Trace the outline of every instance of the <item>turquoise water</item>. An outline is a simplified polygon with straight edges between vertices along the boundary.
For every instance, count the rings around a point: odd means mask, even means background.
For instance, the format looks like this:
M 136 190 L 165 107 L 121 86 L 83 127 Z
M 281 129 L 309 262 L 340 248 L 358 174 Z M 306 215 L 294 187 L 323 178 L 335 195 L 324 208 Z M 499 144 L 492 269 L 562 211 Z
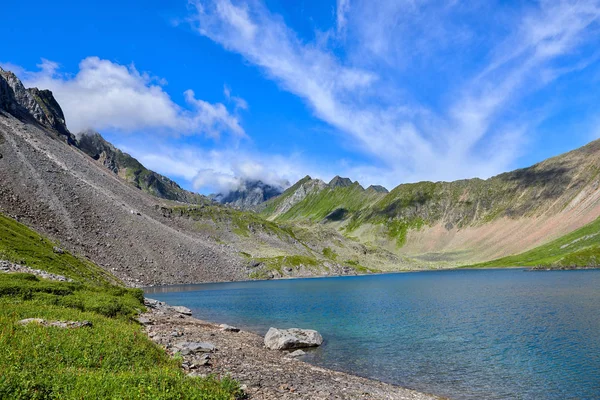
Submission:
M 600 399 L 600 270 L 537 272 L 510 270 L 466 270 L 349 277 L 171 286 L 147 289 L 147 296 L 173 304 L 189 306 L 198 318 L 234 325 L 263 334 L 271 327 L 295 327 L 318 329 L 325 339 L 326 343 L 303 358 L 307 362 L 457 399 Z

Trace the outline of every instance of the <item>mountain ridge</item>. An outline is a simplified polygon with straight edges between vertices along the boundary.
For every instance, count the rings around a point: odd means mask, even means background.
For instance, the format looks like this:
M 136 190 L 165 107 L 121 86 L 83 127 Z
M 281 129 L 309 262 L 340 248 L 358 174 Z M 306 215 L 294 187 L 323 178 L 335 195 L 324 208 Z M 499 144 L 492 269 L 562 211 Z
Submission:
M 540 252 L 555 251 L 555 246 L 542 246 L 584 227 L 585 236 L 597 228 L 593 223 L 600 214 L 600 140 L 529 167 L 498 175 L 487 180 L 473 179 L 450 182 L 422 182 L 400 185 L 390 191 L 374 185 L 365 189 L 357 182 L 337 176 L 328 183 L 306 176 L 280 194 L 254 206 L 254 213 L 219 204 L 203 196 L 184 191 L 174 182 L 153 172 L 94 132 L 76 137 L 68 131 L 59 105 L 49 91 L 25 89 L 15 75 L 2 70 L 0 83 L 0 212 L 9 215 L 57 241 L 68 251 L 88 258 L 131 285 L 142 285 L 346 274 L 451 267 L 484 262 L 541 248 Z M 554 262 L 581 261 L 588 251 L 595 257 L 594 242 L 573 237 L 589 247 L 577 247 L 577 258 L 572 258 L 563 250 L 558 257 L 541 257 Z M 569 246 L 570 235 L 558 244 Z

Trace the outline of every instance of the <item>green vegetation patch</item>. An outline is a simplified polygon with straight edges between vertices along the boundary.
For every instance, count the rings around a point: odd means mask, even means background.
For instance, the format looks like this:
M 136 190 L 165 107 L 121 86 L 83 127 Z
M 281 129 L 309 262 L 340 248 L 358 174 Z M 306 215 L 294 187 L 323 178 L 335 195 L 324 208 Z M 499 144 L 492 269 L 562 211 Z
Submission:
M 575 267 L 596 266 L 600 266 L 600 218 L 560 238 L 548 243 L 523 253 L 469 266 L 473 268 L 520 266 L 562 266 Z
M 398 247 L 402 247 L 406 244 L 406 240 L 407 234 L 409 229 L 418 230 L 422 228 L 425 224 L 425 221 L 421 218 L 417 217 L 409 221 L 400 220 L 396 220 L 388 221 L 386 224 L 388 231 L 388 237 L 395 239 Z
M 330 248 L 328 247 L 327 247 L 322 250 L 323 255 L 329 259 L 336 261 L 338 256 L 338 254 Z
M 252 279 L 269 279 L 269 271 L 275 271 L 283 276 L 286 269 L 297 269 L 302 266 L 309 269 L 317 270 L 321 267 L 325 268 L 316 258 L 308 256 L 298 255 L 286 255 L 288 256 L 283 256 L 259 258 L 254 258 L 253 260 L 261 264 L 261 268 L 251 273 L 249 277 Z
M 75 300 L 84 305 L 84 311 L 69 304 L 73 289 L 73 284 L 61 283 L 53 284 L 40 291 L 43 283 L 26 276 L 1 275 L 3 287 L 9 282 L 15 287 L 22 286 L 21 294 L 31 290 L 33 296 L 9 295 L 0 296 L 0 398 L 13 399 L 97 399 L 101 398 L 126 399 L 234 399 L 239 393 L 238 385 L 231 380 L 186 378 L 178 366 L 178 362 L 172 359 L 158 346 L 149 340 L 139 325 L 122 313 L 109 317 L 105 315 L 106 300 L 122 303 L 122 297 L 105 290 L 87 291 L 84 296 Z M 41 318 L 49 320 L 91 321 L 92 327 L 73 329 L 63 329 L 32 324 L 21 326 L 18 321 L 26 318 Z M 126 301 L 139 310 L 143 305 L 132 297 Z

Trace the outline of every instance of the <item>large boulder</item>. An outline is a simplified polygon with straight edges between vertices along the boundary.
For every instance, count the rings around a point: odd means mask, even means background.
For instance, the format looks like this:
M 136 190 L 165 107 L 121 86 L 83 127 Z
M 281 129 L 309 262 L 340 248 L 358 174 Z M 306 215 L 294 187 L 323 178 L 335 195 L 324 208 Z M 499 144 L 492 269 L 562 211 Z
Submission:
M 279 329 L 271 327 L 267 333 L 264 340 L 265 345 L 268 349 L 277 350 L 281 350 L 312 347 L 320 346 L 323 342 L 323 338 L 318 332 L 314 330 L 300 329 L 296 328 L 288 329 Z

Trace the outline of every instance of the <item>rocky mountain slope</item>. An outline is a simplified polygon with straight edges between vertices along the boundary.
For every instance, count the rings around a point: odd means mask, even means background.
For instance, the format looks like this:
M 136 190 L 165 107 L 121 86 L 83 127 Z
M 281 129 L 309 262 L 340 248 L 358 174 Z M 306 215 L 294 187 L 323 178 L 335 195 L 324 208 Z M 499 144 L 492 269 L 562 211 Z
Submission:
M 130 284 L 138 285 L 248 279 L 254 277 L 304 276 L 366 272 L 363 260 L 373 265 L 389 259 L 395 264 L 403 260 L 384 251 L 377 251 L 367 257 L 365 247 L 334 231 L 325 235 L 328 240 L 321 240 L 319 231 L 266 221 L 255 214 L 236 210 L 206 201 L 191 204 L 167 199 L 164 191 L 139 190 L 140 181 L 131 178 L 149 176 L 172 191 L 178 188 L 116 149 L 97 135 L 83 135 L 77 140 L 66 128 L 60 109 L 50 92 L 44 90 L 43 98 L 32 94 L 40 91 L 25 88 L 14 75 L 3 71 L 0 77 L 1 98 L 0 119 L 0 212 L 9 215 L 53 239 L 65 249 L 88 258 Z M 43 108 L 38 101 L 43 100 L 54 106 Z M 187 200 L 185 192 L 179 200 Z M 142 172 L 136 175 L 132 170 Z
M 224 194 L 215 194 L 208 196 L 213 200 L 217 201 L 219 203 L 231 206 L 237 209 L 247 210 L 251 210 L 270 199 L 279 195 L 283 192 L 282 188 L 264 183 L 259 180 L 243 180 L 236 189 Z
M 594 221 L 600 214 L 600 193 L 598 189 L 600 182 L 600 141 L 595 141 L 582 148 L 544 161 L 531 167 L 499 175 L 487 180 L 474 179 L 451 182 L 424 182 L 400 185 L 388 193 L 372 189 L 365 190 L 356 182 L 349 185 L 347 180 L 334 179 L 338 184 L 334 186 L 306 177 L 281 195 L 265 204 L 261 214 L 272 221 L 305 222 L 325 224 L 366 245 L 386 249 L 394 253 L 426 262 L 445 263 L 452 265 L 484 261 L 528 250 L 552 240 Z
M 49 91 L 25 88 L 14 74 L 0 70 L 0 211 L 49 236 L 66 250 L 88 258 L 130 284 L 139 285 L 359 273 L 426 268 L 439 268 L 478 263 L 529 251 L 542 262 L 549 259 L 544 252 L 555 252 L 554 263 L 569 263 L 570 248 L 578 252 L 578 263 L 585 263 L 582 257 L 596 244 L 588 236 L 594 234 L 596 227 L 593 223 L 600 214 L 600 141 L 527 168 L 500 175 L 487 180 L 475 179 L 452 182 L 424 182 L 401 185 L 389 192 L 384 187 L 372 186 L 366 189 L 347 178 L 336 177 L 328 183 L 307 176 L 278 196 L 262 201 L 273 194 L 267 186 L 257 183 L 257 195 L 240 194 L 231 204 L 241 208 L 252 204 L 258 213 L 245 211 L 218 204 L 203 196 L 187 192 L 167 178 L 148 170 L 135 159 L 117 149 L 93 131 L 74 137 L 68 130 L 60 107 Z M 584 228 L 583 238 L 563 235 Z

